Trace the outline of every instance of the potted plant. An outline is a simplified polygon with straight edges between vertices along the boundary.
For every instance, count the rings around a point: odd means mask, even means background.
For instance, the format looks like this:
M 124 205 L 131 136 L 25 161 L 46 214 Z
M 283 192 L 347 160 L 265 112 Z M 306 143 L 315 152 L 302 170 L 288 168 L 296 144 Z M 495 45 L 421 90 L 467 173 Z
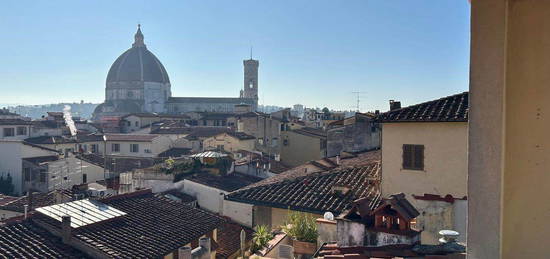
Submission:
M 304 213 L 296 212 L 290 212 L 288 216 L 284 226 L 282 226 L 284 232 L 291 237 L 293 241 L 294 252 L 298 254 L 314 254 L 316 249 L 316 244 L 318 235 L 316 221 L 314 217 Z
M 267 246 L 268 242 L 273 238 L 273 234 L 270 232 L 269 228 L 265 225 L 259 225 L 255 227 L 255 231 L 253 234 L 252 242 L 251 247 L 251 252 L 254 253 L 262 249 Z

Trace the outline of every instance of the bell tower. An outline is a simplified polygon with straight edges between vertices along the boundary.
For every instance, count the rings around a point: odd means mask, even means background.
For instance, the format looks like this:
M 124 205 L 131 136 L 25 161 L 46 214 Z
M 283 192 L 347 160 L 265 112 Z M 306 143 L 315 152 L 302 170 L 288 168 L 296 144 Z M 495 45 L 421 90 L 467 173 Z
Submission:
M 255 100 L 255 104 L 254 111 L 257 107 L 258 101 L 258 73 L 259 61 L 251 58 L 243 61 L 244 69 L 244 87 L 241 93 L 241 98 L 251 98 Z

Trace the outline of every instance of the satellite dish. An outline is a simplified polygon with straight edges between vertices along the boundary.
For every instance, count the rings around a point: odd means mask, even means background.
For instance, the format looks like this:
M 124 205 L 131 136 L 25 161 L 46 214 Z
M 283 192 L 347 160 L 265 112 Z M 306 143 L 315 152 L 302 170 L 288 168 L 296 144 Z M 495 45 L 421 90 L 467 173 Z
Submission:
M 323 217 L 324 217 L 325 220 L 334 220 L 334 216 L 333 213 L 329 212 L 325 212 Z

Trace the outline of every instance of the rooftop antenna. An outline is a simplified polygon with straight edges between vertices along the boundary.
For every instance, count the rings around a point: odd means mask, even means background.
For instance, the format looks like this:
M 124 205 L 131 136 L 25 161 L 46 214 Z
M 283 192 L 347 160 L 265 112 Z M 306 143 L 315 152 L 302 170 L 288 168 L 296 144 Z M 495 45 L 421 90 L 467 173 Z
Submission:
M 356 91 L 352 92 L 352 94 L 356 94 L 357 99 L 356 103 L 357 101 L 356 107 L 355 107 L 357 112 L 360 112 L 360 102 L 361 94 L 365 93 L 367 92 L 361 91 Z
M 250 49 L 250 58 L 252 61 L 253 57 L 253 46 L 251 46 Z

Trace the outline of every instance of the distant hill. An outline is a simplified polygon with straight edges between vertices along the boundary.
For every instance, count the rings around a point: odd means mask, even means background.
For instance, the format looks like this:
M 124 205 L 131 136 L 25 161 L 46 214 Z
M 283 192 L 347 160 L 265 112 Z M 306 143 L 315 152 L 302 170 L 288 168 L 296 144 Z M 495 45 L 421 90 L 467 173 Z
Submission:
M 89 103 L 60 103 L 58 104 L 32 105 L 26 105 L 8 106 L 7 108 L 11 111 L 26 117 L 29 117 L 34 119 L 38 119 L 42 117 L 47 115 L 47 112 L 62 112 L 65 105 L 71 106 L 71 112 L 73 117 L 80 117 L 84 119 L 90 119 L 92 114 L 94 110 L 99 104 Z

